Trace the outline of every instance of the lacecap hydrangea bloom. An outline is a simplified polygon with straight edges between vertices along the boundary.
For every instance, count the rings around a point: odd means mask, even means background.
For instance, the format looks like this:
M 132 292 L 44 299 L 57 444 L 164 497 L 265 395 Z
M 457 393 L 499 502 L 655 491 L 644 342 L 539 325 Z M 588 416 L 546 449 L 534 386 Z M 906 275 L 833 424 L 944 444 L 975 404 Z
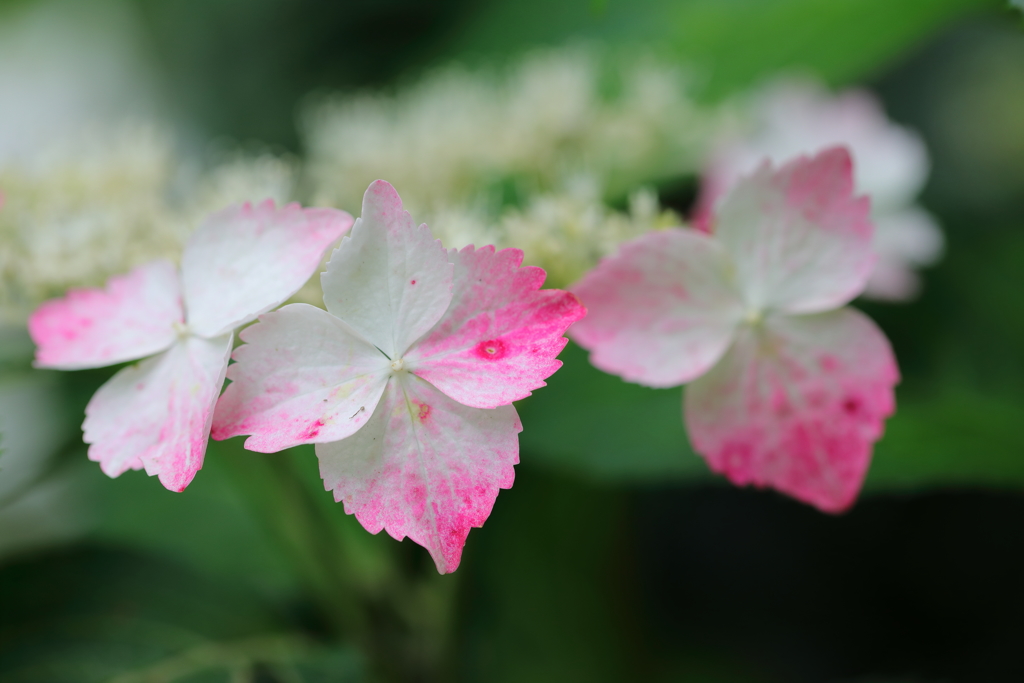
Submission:
M 875 96 L 864 90 L 850 90 L 834 95 L 812 80 L 787 79 L 773 83 L 753 95 L 747 107 L 748 120 L 736 130 L 724 134 L 712 150 L 705 167 L 695 223 L 706 228 L 715 206 L 739 178 L 757 169 L 765 157 L 777 164 L 801 154 L 813 154 L 833 146 L 847 146 L 855 162 L 855 188 L 870 198 L 875 226 L 874 247 L 879 257 L 863 293 L 867 297 L 881 300 L 900 301 L 912 299 L 918 294 L 921 284 L 917 269 L 935 263 L 943 253 L 944 237 L 933 217 L 914 202 L 928 177 L 929 167 L 927 148 L 917 134 L 890 121 Z
M 521 267 L 522 251 L 472 247 L 446 251 L 424 223 L 416 227 L 392 185 L 378 179 L 365 192 L 360 219 L 332 256 L 322 280 L 326 310 L 296 303 L 267 314 L 239 335 L 245 344 L 237 349 L 227 375 L 231 381 L 216 409 L 212 436 L 218 440 L 247 433 L 246 449 L 270 453 L 301 444 L 314 443 L 326 489 L 373 534 L 383 529 L 399 541 L 407 536 L 428 549 L 440 573 L 456 570 L 470 528 L 484 524 L 500 489 L 512 487 L 521 423 L 511 402 L 526 397 L 561 365 L 556 357 L 566 343 L 563 332 L 586 312 L 574 295 L 560 290 L 540 290 L 546 273 L 537 267 Z
M 719 119 L 716 110 L 697 104 L 690 92 L 691 79 L 676 65 L 647 57 L 602 59 L 598 52 L 577 46 L 530 52 L 501 69 L 471 70 L 456 64 L 443 67 L 391 95 L 348 95 L 317 102 L 303 113 L 303 133 L 310 160 L 306 171 L 314 203 L 349 207 L 360 200 L 358 193 L 376 178 L 388 178 L 402 190 L 405 205 L 417 215 L 425 215 L 437 234 L 450 246 L 493 243 L 491 231 L 476 235 L 443 219 L 450 212 L 472 206 L 477 226 L 496 226 L 507 204 L 525 205 L 531 195 L 557 193 L 578 174 L 592 176 L 601 192 L 618 199 L 640 186 L 697 171 Z M 503 239 L 499 230 L 499 244 L 521 246 L 510 239 Z
M 140 266 L 126 275 L 111 278 L 105 289 L 72 290 L 63 298 L 43 303 L 28 320 L 29 331 L 37 346 L 36 367 L 70 370 L 100 367 L 144 359 L 119 371 L 94 394 L 87 407 L 83 430 L 90 460 L 99 462 L 104 472 L 113 477 L 127 470 L 144 468 L 170 490 L 182 492 L 202 466 L 214 410 L 223 384 L 235 329 L 285 301 L 306 282 L 320 263 L 324 253 L 354 222 L 348 213 L 331 209 L 301 209 L 296 203 L 278 209 L 270 199 L 259 205 L 233 206 L 212 215 L 188 238 L 179 272 L 169 261 L 159 260 Z
M 589 316 L 575 325 L 571 336 L 591 353 L 591 362 L 598 368 L 646 386 L 669 387 L 686 383 L 684 418 L 694 450 L 734 483 L 771 487 L 828 512 L 841 512 L 855 501 L 869 465 L 874 442 L 882 435 L 884 419 L 894 411 L 893 387 L 900 377 L 889 343 L 870 318 L 845 305 L 862 291 L 875 263 L 868 198 L 854 196 L 852 166 L 848 151 L 837 147 L 812 158 L 801 157 L 775 170 L 769 162 L 736 183 L 715 211 L 713 235 L 691 229 L 666 229 L 624 244 L 572 288 L 588 308 Z

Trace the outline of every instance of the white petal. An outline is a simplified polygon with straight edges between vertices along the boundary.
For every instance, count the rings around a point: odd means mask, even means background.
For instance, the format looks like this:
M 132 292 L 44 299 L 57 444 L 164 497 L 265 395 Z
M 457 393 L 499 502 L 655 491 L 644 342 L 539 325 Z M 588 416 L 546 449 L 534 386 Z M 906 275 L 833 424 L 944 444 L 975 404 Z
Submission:
M 84 440 L 90 444 L 89 459 L 99 462 L 105 473 L 113 477 L 128 469 L 139 469 L 144 466 L 150 475 L 158 475 L 162 484 L 172 491 L 183 491 L 202 465 L 215 404 L 220 392 L 232 343 L 232 334 L 227 334 L 212 340 L 191 337 L 174 345 L 168 351 L 121 370 L 98 390 L 87 406 L 84 425 Z
M 709 169 L 712 185 L 726 191 L 742 176 L 754 171 L 766 158 L 778 166 L 796 156 L 814 154 L 830 147 L 843 146 L 849 148 L 854 161 L 855 190 L 869 196 L 876 210 L 888 211 L 911 202 L 923 186 L 929 171 L 928 151 L 919 135 L 890 121 L 876 97 L 865 90 L 849 90 L 833 95 L 815 81 L 786 79 L 772 84 L 753 102 L 754 130 L 748 135 L 730 142 L 717 150 Z
M 915 298 L 920 289 L 920 276 L 915 272 L 915 268 L 934 264 L 941 258 L 945 245 L 944 235 L 932 216 L 918 207 L 909 207 L 896 212 L 883 213 L 876 216 L 875 248 L 879 255 L 879 259 L 865 289 L 864 296 L 875 300 L 906 301 Z
M 456 570 L 469 529 L 481 526 L 490 513 L 499 489 L 512 487 L 515 465 L 518 461 L 518 433 L 523 429 L 513 406 L 503 406 L 492 410 L 471 408 L 454 401 L 424 381 L 406 372 L 390 383 L 373 416 L 364 428 L 345 440 L 315 446 L 325 486 L 372 534 L 384 529 L 398 541 L 407 536 L 428 549 L 441 574 Z
M 173 265 L 165 261 L 155 261 L 136 268 L 126 275 L 111 277 L 105 289 L 81 289 L 69 291 L 65 297 L 45 302 L 33 313 L 28 322 L 30 334 L 37 345 L 36 366 L 69 370 L 105 366 L 145 357 L 169 347 L 176 339 L 174 324 L 183 321 L 178 275 Z
M 833 148 L 811 158 L 800 157 L 776 170 L 767 163 L 751 176 L 741 180 L 724 199 L 715 221 L 715 234 L 735 260 L 738 280 L 748 305 L 759 310 L 771 308 L 791 313 L 812 313 L 837 308 L 862 292 L 875 260 L 872 244 L 873 229 L 868 199 L 853 196 L 852 162 L 845 148 Z
M 212 436 L 219 440 L 242 434 L 251 434 L 244 447 L 261 452 L 274 452 L 300 444 L 333 441 L 346 438 L 363 426 L 373 413 L 391 373 L 390 362 L 380 351 L 351 332 L 344 323 L 325 311 L 305 304 L 294 304 L 261 316 L 259 323 L 243 330 L 240 335 L 245 344 L 237 349 L 227 375 L 232 381 L 217 404 Z
M 400 358 L 413 342 L 428 331 L 446 311 L 452 296 L 453 267 L 439 240 L 435 240 L 426 224 L 416 227 L 394 188 L 383 180 L 372 183 L 364 195 L 362 213 L 351 234 L 333 254 L 326 273 L 322 277 L 325 304 L 331 313 L 341 319 L 392 359 Z
M 260 314 L 276 307 L 293 295 L 315 272 L 325 252 L 352 225 L 352 217 L 345 212 L 332 209 L 303 209 L 296 203 L 277 209 L 271 199 L 256 206 L 248 204 L 230 207 L 212 215 L 191 235 L 183 255 L 182 274 L 188 323 L 196 334 L 206 337 L 218 336 L 254 319 Z
M 621 246 L 618 253 L 605 259 L 572 288 L 587 309 L 587 315 L 573 325 L 569 332 L 572 338 L 591 352 L 591 361 L 596 367 L 634 382 L 656 387 L 676 386 L 691 380 L 708 370 L 727 349 L 737 325 L 744 315 L 742 303 L 730 277 L 732 268 L 728 256 L 717 242 L 704 234 L 689 230 L 671 229 L 649 233 Z

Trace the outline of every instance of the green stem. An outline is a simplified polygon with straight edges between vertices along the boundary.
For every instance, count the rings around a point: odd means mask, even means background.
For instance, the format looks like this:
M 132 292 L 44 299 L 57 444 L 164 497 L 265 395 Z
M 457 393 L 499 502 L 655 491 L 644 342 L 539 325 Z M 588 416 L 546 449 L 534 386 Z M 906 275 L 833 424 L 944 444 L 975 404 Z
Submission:
M 338 635 L 359 646 L 368 658 L 375 679 L 383 681 L 441 680 L 450 653 L 457 583 L 455 577 L 436 575 L 432 566 L 426 575 L 401 571 L 397 554 L 402 548 L 390 539 L 370 536 L 329 497 L 329 493 L 308 486 L 298 468 L 301 452 L 288 451 L 264 456 L 251 453 L 223 453 L 233 470 L 238 487 L 262 524 L 270 532 Z

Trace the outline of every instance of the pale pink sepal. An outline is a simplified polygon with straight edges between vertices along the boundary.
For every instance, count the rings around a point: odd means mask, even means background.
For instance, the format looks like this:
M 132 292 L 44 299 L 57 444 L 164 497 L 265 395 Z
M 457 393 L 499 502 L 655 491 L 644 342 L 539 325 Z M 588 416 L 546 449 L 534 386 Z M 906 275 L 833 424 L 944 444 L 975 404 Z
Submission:
M 407 536 L 428 549 L 440 573 L 449 573 L 457 569 L 470 528 L 484 525 L 500 489 L 512 487 L 515 466 L 518 462 L 518 433 L 523 429 L 513 405 L 489 410 L 470 408 L 450 399 L 426 382 L 408 373 L 391 381 L 370 421 L 358 432 L 344 440 L 315 446 L 325 487 L 372 534 L 384 529 L 398 541 Z
M 517 249 L 507 249 L 496 252 L 492 245 L 479 249 L 469 246 L 460 251 L 452 250 L 448 253 L 455 266 L 453 298 L 447 312 L 424 339 L 413 347 L 406 357 L 409 369 L 455 400 L 472 407 L 493 408 L 528 396 L 562 365 L 556 358 L 567 342 L 563 335 L 569 326 L 584 316 L 586 311 L 573 294 L 559 290 L 540 290 L 546 275 L 542 268 L 520 267 L 524 253 Z
M 102 470 L 112 478 L 127 470 L 145 468 L 149 475 L 158 475 L 163 486 L 173 491 L 183 491 L 202 465 L 216 401 L 219 395 L 232 344 L 232 335 L 228 334 L 212 340 L 190 337 L 175 344 L 167 351 L 121 370 L 98 390 L 88 404 L 83 428 L 85 441 L 90 444 L 89 459 L 100 463 Z
M 453 268 L 440 241 L 435 239 L 426 225 L 416 226 L 394 188 L 382 179 L 371 184 L 364 194 L 362 212 L 351 233 L 332 255 L 327 270 L 321 278 L 327 310 L 392 359 L 399 358 L 444 315 L 451 300 Z
M 618 253 L 605 259 L 571 289 L 589 310 L 587 316 L 571 327 L 570 336 L 591 353 L 590 362 L 602 370 L 622 376 L 626 380 L 654 387 L 671 387 L 689 381 L 705 372 L 725 351 L 731 341 L 734 329 L 744 314 L 744 308 L 732 280 L 732 268 L 724 249 L 709 236 L 692 230 L 671 229 L 650 233 L 622 245 Z
M 174 324 L 184 321 L 177 273 L 173 265 L 165 261 L 156 261 L 136 268 L 126 275 L 110 278 L 105 289 L 81 289 L 69 291 L 65 297 L 45 302 L 28 319 L 29 333 L 37 346 L 35 366 L 68 370 L 99 367 L 142 358 L 168 348 L 176 339 Z
M 373 346 L 356 335 L 341 321 L 323 310 L 304 304 L 293 304 L 260 317 L 260 322 L 242 331 L 239 336 L 247 343 L 235 350 L 234 357 L 237 362 L 229 367 L 227 376 L 232 381 L 217 403 L 212 438 L 219 440 L 242 434 L 251 434 L 244 444 L 247 449 L 262 452 L 274 452 L 300 444 L 333 441 L 346 438 L 363 426 L 374 412 L 391 370 L 389 360 Z
M 868 198 L 854 196 L 852 162 L 846 148 L 832 148 L 812 157 L 800 157 L 774 170 L 767 162 L 750 176 L 740 180 L 723 200 L 715 218 L 715 236 L 732 256 L 736 267 L 736 277 L 748 305 L 761 310 L 768 308 L 791 313 L 809 313 L 825 311 L 845 304 L 862 292 L 877 258 L 872 247 L 873 228 Z
M 869 465 L 874 442 L 882 436 L 884 420 L 895 410 L 893 388 L 900 378 L 887 338 L 870 319 L 852 308 L 814 315 L 768 317 L 761 327 L 744 327 L 728 353 L 710 372 L 687 386 L 685 397 L 685 420 L 693 447 L 712 467 L 738 485 L 769 486 L 830 513 L 844 511 L 855 501 Z
M 353 218 L 348 212 L 324 208 L 303 209 L 295 203 L 279 208 L 269 199 L 255 206 L 248 203 L 227 208 L 208 217 L 189 239 L 182 258 L 182 279 L 189 326 L 198 336 L 213 337 L 228 332 L 281 304 L 296 292 L 315 272 L 326 250 L 352 226 Z

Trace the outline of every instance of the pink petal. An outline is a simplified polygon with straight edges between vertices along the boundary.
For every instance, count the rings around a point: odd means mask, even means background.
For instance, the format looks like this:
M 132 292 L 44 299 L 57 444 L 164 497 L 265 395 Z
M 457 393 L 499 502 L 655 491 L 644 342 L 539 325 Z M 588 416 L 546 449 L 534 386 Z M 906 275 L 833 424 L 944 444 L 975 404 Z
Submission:
M 229 366 L 227 375 L 232 381 L 217 404 L 212 435 L 219 440 L 243 434 L 253 434 L 245 443 L 247 449 L 262 452 L 274 452 L 300 444 L 334 441 L 348 437 L 364 425 L 373 413 L 390 375 L 390 363 L 381 352 L 355 335 L 337 318 L 317 308 L 303 304 L 294 304 L 261 316 L 259 323 L 243 330 L 239 335 L 246 343 L 234 352 L 236 363 Z
M 391 359 L 401 358 L 412 343 L 428 331 L 444 314 L 451 300 L 453 268 L 439 240 L 435 240 L 426 224 L 416 227 L 394 188 L 382 179 L 371 184 L 364 195 L 362 213 L 351 234 L 334 253 L 322 280 L 327 310 L 344 321 Z
M 90 444 L 89 459 L 99 462 L 105 474 L 115 477 L 128 469 L 139 469 L 144 466 L 150 475 L 158 475 L 163 486 L 173 491 L 183 491 L 202 465 L 215 404 L 222 386 L 233 337 L 229 334 L 212 340 L 191 337 L 174 345 L 166 352 L 121 370 L 98 390 L 87 406 L 83 440 Z
M 469 530 L 483 525 L 490 513 L 499 489 L 513 486 L 514 465 L 518 463 L 518 433 L 523 429 L 513 406 L 504 406 L 491 410 L 475 409 L 457 403 L 414 375 L 404 373 L 391 381 L 367 426 L 345 440 L 315 446 L 325 486 L 371 534 L 384 530 L 399 541 L 407 536 L 429 550 L 441 574 L 456 570 Z
M 730 282 L 730 264 L 724 250 L 710 237 L 692 230 L 671 229 L 649 233 L 621 246 L 618 253 L 604 260 L 572 288 L 587 308 L 587 317 L 576 323 L 570 331 L 572 338 L 591 352 L 591 362 L 597 367 L 633 382 L 656 387 L 676 386 L 703 374 L 726 351 L 736 326 L 745 314 L 738 294 Z
M 228 332 L 281 304 L 296 292 L 316 271 L 326 250 L 350 228 L 354 219 L 347 212 L 322 208 L 303 209 L 296 203 L 277 209 L 272 199 L 255 206 L 248 203 L 227 208 L 208 217 L 190 238 L 183 255 L 182 275 L 189 326 L 198 336 L 213 337 Z
M 775 170 L 767 163 L 752 175 L 739 181 L 722 203 L 715 222 L 715 234 L 736 261 L 737 277 L 748 305 L 758 309 L 773 308 L 792 313 L 808 313 L 829 310 L 848 302 L 863 290 L 874 264 L 869 202 L 866 198 L 853 196 L 852 164 L 848 152 L 842 148 L 833 148 L 811 158 L 801 157 Z
M 694 449 L 705 457 L 711 467 L 739 485 L 769 486 L 828 512 L 840 512 L 854 503 L 869 465 L 873 444 L 883 434 L 883 420 L 894 412 L 893 388 L 900 378 L 888 340 L 871 320 L 854 309 L 846 308 L 831 312 L 806 316 L 770 316 L 760 328 L 744 326 L 732 348 L 712 370 L 685 389 L 685 419 Z
M 546 276 L 542 269 L 534 267 L 521 268 L 523 253 L 517 249 L 506 249 L 496 253 L 493 245 L 477 250 L 470 246 L 460 251 L 452 250 L 449 255 L 455 266 L 453 298 L 447 312 L 425 339 L 414 346 L 407 355 L 408 368 L 456 401 L 475 408 L 493 408 L 529 396 L 532 390 L 545 385 L 544 381 L 562 365 L 556 358 L 567 342 L 563 335 L 568 326 L 585 315 L 585 310 L 573 294 L 559 290 L 539 290 Z
M 156 261 L 136 268 L 126 275 L 113 277 L 108 282 L 106 289 L 89 289 L 71 290 L 65 297 L 43 303 L 28 320 L 28 329 L 37 346 L 35 366 L 69 370 L 105 366 L 144 357 L 168 348 L 177 339 L 173 324 L 183 322 L 183 317 L 178 279 L 174 266 L 165 261 Z

